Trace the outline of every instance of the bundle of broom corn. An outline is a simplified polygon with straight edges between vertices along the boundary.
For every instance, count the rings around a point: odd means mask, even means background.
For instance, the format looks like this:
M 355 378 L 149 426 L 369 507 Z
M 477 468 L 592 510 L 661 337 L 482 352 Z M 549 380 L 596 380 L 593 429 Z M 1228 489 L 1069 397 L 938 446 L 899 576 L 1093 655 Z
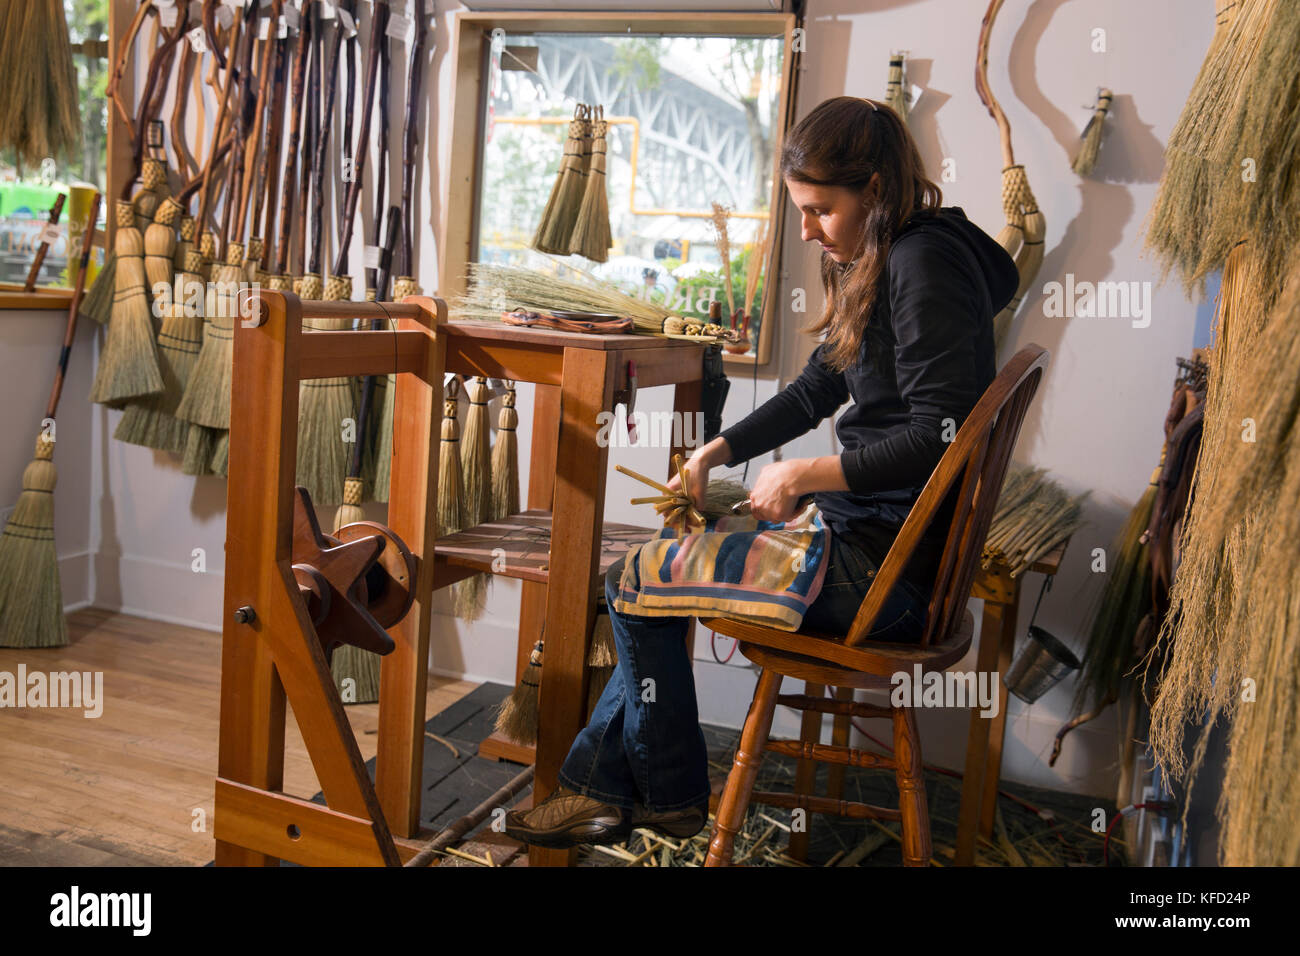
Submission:
M 1082 515 L 1083 505 L 1090 495 L 1089 490 L 1071 497 L 1055 482 L 1045 477 L 1046 470 L 1017 465 L 1013 463 L 1001 489 L 993 520 L 981 555 L 981 566 L 988 570 L 996 561 L 1009 567 L 1011 576 L 1016 577 L 1028 570 L 1036 561 L 1066 540 L 1085 523 Z

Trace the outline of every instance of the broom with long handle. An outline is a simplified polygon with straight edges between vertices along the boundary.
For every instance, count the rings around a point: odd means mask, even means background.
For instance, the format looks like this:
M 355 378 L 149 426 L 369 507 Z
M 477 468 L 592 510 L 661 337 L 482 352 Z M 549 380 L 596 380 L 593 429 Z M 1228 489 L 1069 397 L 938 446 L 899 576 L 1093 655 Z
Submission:
M 283 119 L 283 91 L 285 76 L 288 68 L 290 39 L 287 35 L 277 40 L 267 123 L 270 129 L 266 148 L 259 161 L 257 203 L 254 210 L 254 223 L 262 223 L 258 235 L 265 237 L 263 252 L 256 270 L 257 281 L 269 285 L 273 273 L 276 200 L 282 188 L 280 176 L 280 159 L 282 147 Z
M 345 525 L 365 519 L 361 504 L 364 494 L 364 484 L 361 474 L 367 435 L 372 416 L 372 406 L 377 376 L 365 377 L 359 403 L 357 435 L 344 485 L 344 499 L 335 515 L 334 526 L 335 534 Z M 366 703 L 378 700 L 380 661 L 379 655 L 350 645 L 343 645 L 336 649 L 331 662 L 331 671 L 342 695 L 344 679 L 351 678 L 354 682 L 350 699 L 344 702 Z M 400 209 L 394 205 L 389 211 L 385 245 L 381 249 L 377 291 L 386 291 L 390 278 L 392 256 L 400 224 Z M 383 320 L 377 319 L 371 322 L 371 330 L 382 330 Z
M 998 234 L 997 241 L 1014 257 L 1020 278 L 1018 289 L 1010 301 L 995 319 L 995 342 L 1001 342 L 1020 303 L 1041 267 L 1046 230 L 1044 217 L 1030 188 L 1024 166 L 1016 163 L 1012 146 L 1010 125 L 988 82 L 987 73 L 988 44 L 995 19 L 1004 0 L 992 0 L 981 23 L 977 54 L 975 80 L 976 90 L 982 102 L 999 127 L 1004 168 L 1002 174 L 1002 201 L 1006 224 Z
M 300 399 L 295 483 L 307 489 L 316 506 L 333 506 L 343 502 L 343 481 L 347 468 L 349 450 L 344 435 L 345 420 L 353 421 L 352 437 L 355 438 L 357 383 L 353 377 L 332 377 L 302 381 L 300 385 Z M 313 162 L 313 219 L 316 227 L 310 273 L 304 276 L 302 288 L 311 292 L 320 278 L 324 233 L 324 172 L 327 166 L 343 39 L 343 26 L 336 25 L 331 39 L 320 137 Z M 344 215 L 338 250 L 331 275 L 322 282 L 322 295 L 303 295 L 304 298 L 323 298 L 329 301 L 348 301 L 351 297 L 351 279 L 347 274 L 347 248 L 350 242 L 351 222 Z M 353 320 L 345 318 L 304 319 L 304 328 L 319 331 L 341 331 L 350 327 Z M 347 192 L 353 193 L 357 182 L 352 182 Z
M 271 61 L 279 48 L 279 41 L 275 35 L 277 22 L 280 15 L 283 0 L 272 0 L 268 36 L 263 48 L 259 73 L 260 79 L 254 114 L 253 132 L 250 141 L 244 144 L 244 184 L 239 207 L 240 222 L 244 222 L 247 215 L 250 198 L 256 197 L 252 221 L 252 228 L 244 265 L 246 279 L 251 283 L 260 281 L 259 272 L 264 255 L 264 239 L 260 230 L 262 201 L 265 187 L 266 165 L 262 145 L 263 131 L 270 120 L 267 114 L 268 97 L 271 93 L 271 79 L 276 70 Z M 279 123 L 270 123 L 278 128 Z
M 60 647 L 68 643 L 53 530 L 53 493 L 57 476 L 52 458 L 56 439 L 55 418 L 74 338 L 101 196 L 95 194 L 87 221 L 76 283 L 69 310 L 64 339 L 42 429 L 37 439 L 35 458 L 24 471 L 21 494 L 0 538 L 0 647 Z
M 272 277 L 269 281 L 273 288 L 291 289 L 290 257 L 293 235 L 293 215 L 298 194 L 296 173 L 300 162 L 305 169 L 308 165 L 301 157 L 304 88 L 311 47 L 311 22 L 307 15 L 299 19 L 300 28 L 293 56 L 293 67 L 290 79 L 290 99 L 289 136 L 286 152 L 287 164 L 284 173 L 284 183 L 280 196 L 279 226 L 275 260 L 271 267 Z

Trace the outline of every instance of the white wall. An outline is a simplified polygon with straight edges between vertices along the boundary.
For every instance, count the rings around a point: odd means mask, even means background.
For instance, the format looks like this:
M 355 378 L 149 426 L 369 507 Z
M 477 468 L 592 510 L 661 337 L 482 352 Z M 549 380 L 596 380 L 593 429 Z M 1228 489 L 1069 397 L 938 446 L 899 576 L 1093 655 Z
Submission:
M 1179 0 L 1115 1 L 1007 0 L 991 41 L 989 80 L 1012 124 L 1016 159 L 1024 165 L 1049 227 L 1040 284 L 1072 274 L 1081 280 L 1153 281 L 1158 278 L 1153 264 L 1141 256 L 1141 229 L 1162 168 L 1162 147 L 1186 97 L 1213 30 L 1209 7 L 1191 16 Z M 1091 549 L 1109 546 L 1158 460 L 1175 358 L 1190 350 L 1197 309 L 1173 285 L 1155 290 L 1151 327 L 1138 330 L 1122 319 L 1047 319 L 1032 289 L 1000 355 L 1000 365 L 1023 344 L 1035 341 L 1052 351 L 1052 365 L 1025 422 L 1015 460 L 1046 468 L 1072 493 L 1092 488 L 1087 527 L 1077 534 L 1036 622 L 1079 649 L 1103 582 L 1088 570 Z M 120 413 L 86 408 L 87 374 L 81 388 L 70 390 L 59 427 L 94 435 L 84 462 L 92 477 L 79 486 L 64 472 L 68 449 L 60 430 L 59 546 L 66 563 L 94 550 L 94 602 L 149 616 L 218 628 L 224 532 L 224 482 L 186 477 L 168 457 L 107 439 Z M 1001 227 L 999 136 L 973 90 L 972 71 L 983 0 L 810 0 L 798 116 L 834 94 L 883 97 L 889 50 L 910 49 L 910 80 L 927 90 L 909 122 L 933 178 L 945 158 L 955 159 L 957 179 L 942 185 L 946 203 L 958 205 L 992 235 Z M 1114 790 L 1115 731 L 1113 713 L 1073 734 L 1056 769 L 1045 767 L 1053 735 L 1068 713 L 1073 684 L 1065 683 L 1029 709 L 1012 697 L 1003 770 L 1006 778 L 1106 796 Z M 427 289 L 436 289 L 436 238 L 451 148 L 448 112 L 454 54 L 446 47 L 456 4 L 439 2 L 422 143 L 433 152 L 420 167 L 416 190 L 422 276 Z M 504 579 L 492 585 L 486 616 L 473 625 L 442 615 L 432 637 L 432 665 L 441 672 L 513 683 L 519 585 Z M 755 678 L 737 654 L 727 666 L 713 662 L 707 632 L 697 636 L 697 681 L 702 719 L 736 727 L 743 719 Z M 776 362 L 751 382 L 748 374 L 734 376 L 724 421 L 734 422 L 797 375 L 814 343 L 795 329 L 802 316 L 784 315 Z M 1113 87 L 1116 99 L 1097 174 L 1081 181 L 1068 167 L 1098 85 Z M 615 449 L 610 455 L 607 519 L 644 524 L 644 512 L 625 503 L 639 488 L 611 467 L 617 462 L 651 474 L 664 470 L 663 450 Z M 967 738 L 965 713 L 934 711 L 920 715 L 927 761 L 960 768 Z M 808 289 L 810 314 L 820 306 L 815 250 L 803 247 L 793 222 L 786 230 L 783 290 Z M 37 421 L 45 391 L 16 384 L 39 338 L 30 318 L 14 326 L 34 340 L 22 357 L 6 348 L 1 388 L 15 396 L 6 409 L 31 406 L 22 422 Z M 13 440 L 5 444 L 0 501 L 13 502 L 26 448 Z M 785 448 L 785 457 L 827 454 L 837 450 L 829 423 Z M 521 458 L 527 482 L 531 387 L 520 386 Z M 670 389 L 643 391 L 637 408 L 671 410 Z M 1041 578 L 1029 579 L 1020 628 L 1023 634 Z M 775 730 L 786 735 L 798 731 L 793 713 L 780 710 Z M 1107 30 L 1108 54 L 1090 52 L 1095 27 Z M 190 571 L 194 548 L 205 549 L 207 573 Z M 79 599 L 64 579 L 69 601 Z

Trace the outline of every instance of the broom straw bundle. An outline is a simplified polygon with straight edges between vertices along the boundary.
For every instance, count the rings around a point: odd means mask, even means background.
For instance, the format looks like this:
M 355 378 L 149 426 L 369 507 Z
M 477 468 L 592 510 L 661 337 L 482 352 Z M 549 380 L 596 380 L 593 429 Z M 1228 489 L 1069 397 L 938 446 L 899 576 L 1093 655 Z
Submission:
M 499 413 L 497 435 L 492 447 L 491 474 L 492 474 L 490 520 L 501 520 L 520 511 L 520 491 L 517 436 L 518 414 L 515 406 L 517 396 L 514 382 L 508 379 L 505 384 L 507 390 Z
M 160 392 L 163 386 L 154 343 L 155 332 L 145 276 L 143 238 L 134 225 L 134 213 L 130 202 L 119 200 L 115 206 L 117 229 L 114 242 L 115 259 L 115 296 L 111 320 L 90 396 L 92 402 L 120 408 L 128 399 Z
M 591 157 L 584 190 L 568 249 L 570 253 L 579 254 L 592 261 L 605 262 L 613 244 L 610 223 L 606 176 L 608 123 L 603 119 L 603 107 L 597 107 L 592 127 Z
M 5 92 L 5 108 L 0 111 L 0 148 L 14 148 L 20 161 L 36 164 L 46 157 L 69 154 L 77 148 L 81 138 L 81 124 L 77 83 L 63 3 L 58 0 L 10 0 L 0 15 L 0 61 Z
M 1192 783 L 1204 760 L 1210 731 L 1221 716 L 1230 721 L 1229 753 L 1219 809 L 1225 828 L 1219 857 L 1224 865 L 1295 865 L 1300 862 L 1300 843 L 1293 824 L 1300 807 L 1294 770 L 1300 760 L 1300 741 L 1295 732 L 1297 692 L 1294 676 L 1300 666 L 1300 569 L 1295 544 L 1300 527 L 1294 504 L 1300 488 L 1300 356 L 1294 330 L 1300 318 L 1300 257 L 1291 256 L 1283 296 L 1262 319 L 1251 291 L 1251 262 L 1260 250 L 1241 244 L 1229 256 L 1220 297 L 1216 344 L 1210 351 L 1203 441 L 1182 537 L 1180 563 L 1170 591 L 1170 607 L 1154 649 L 1166 657 L 1158 695 L 1152 707 L 1150 741 L 1163 769 Z M 1191 721 L 1205 721 L 1188 760 L 1183 740 Z M 1257 424 L 1257 434 L 1247 435 L 1243 417 Z M 1252 685 L 1257 697 L 1244 693 Z
M 157 341 L 160 369 L 165 387 L 159 394 L 131 402 L 113 435 L 117 440 L 184 455 L 193 425 L 177 418 L 175 414 L 190 378 L 201 348 L 203 333 L 203 315 L 193 305 L 193 301 L 202 301 L 203 289 L 197 273 L 199 254 L 191 249 L 187 257 L 188 270 L 177 271 L 175 284 L 178 294 L 174 302 L 170 302 Z M 156 221 L 152 229 L 160 228 Z
M 464 528 L 486 523 L 491 517 L 492 479 L 488 406 L 489 390 L 484 376 L 476 376 L 465 386 L 469 405 L 464 434 L 460 443 Z M 481 614 L 486 580 L 484 575 L 477 574 L 458 583 L 457 590 L 457 615 L 468 620 L 474 620 Z
M 715 242 L 720 258 L 722 271 L 728 303 L 729 317 L 736 314 L 732 281 L 728 224 L 730 209 L 715 201 L 712 205 L 712 215 L 711 219 L 715 232 Z
M 512 693 L 502 705 L 495 722 L 495 729 L 510 739 L 522 744 L 535 744 L 537 740 L 539 692 L 544 655 L 544 640 L 538 640 L 531 651 L 528 665 Z
M 627 295 L 614 286 L 578 269 L 570 269 L 580 279 L 571 280 L 529 268 L 483 263 L 470 263 L 470 287 L 466 294 L 454 303 L 451 313 L 458 318 L 499 319 L 504 309 L 523 308 L 534 311 L 569 310 L 619 315 L 631 318 L 637 329 L 657 333 L 662 331 L 664 321 L 670 314 L 667 310 L 646 300 Z
M 1078 153 L 1072 163 L 1072 170 L 1082 177 L 1092 173 L 1095 166 L 1104 129 L 1104 121 L 1110 109 L 1113 98 L 1112 90 L 1103 88 L 1099 90 L 1093 112 L 1081 136 L 1081 145 Z
M 299 431 L 297 448 L 296 483 L 308 490 L 313 502 L 320 506 L 338 506 L 343 500 L 343 483 L 348 467 L 351 450 L 344 434 L 345 425 L 350 421 L 352 425 L 351 441 L 357 441 L 356 428 L 357 379 L 353 377 L 332 377 L 328 378 L 303 380 L 300 385 Z M 330 276 L 324 285 L 324 298 L 328 301 L 348 301 L 351 297 L 351 279 L 346 276 Z M 353 321 L 345 318 L 303 319 L 304 328 L 320 331 L 339 331 L 349 329 Z
M 75 333 L 100 200 L 98 193 L 92 201 L 81 248 L 80 265 L 66 325 L 64 340 L 45 417 L 50 424 L 43 428 L 37 440 L 35 457 L 23 472 L 21 494 L 0 535 L 0 647 L 59 647 L 68 643 L 66 620 L 64 616 L 53 524 L 53 492 L 57 478 L 53 455 L 56 437 L 54 421 Z
M 464 527 L 464 518 L 459 443 L 458 402 L 459 381 L 454 375 L 448 382 L 444 392 L 444 414 L 441 430 L 439 453 L 439 479 L 437 503 L 437 526 L 439 538 L 458 532 Z
M 585 154 L 589 154 L 591 134 L 590 107 L 585 104 L 577 104 L 569 126 L 562 159 L 557 176 L 532 242 L 532 247 L 538 251 L 560 255 L 569 255 L 570 240 L 585 193 Z

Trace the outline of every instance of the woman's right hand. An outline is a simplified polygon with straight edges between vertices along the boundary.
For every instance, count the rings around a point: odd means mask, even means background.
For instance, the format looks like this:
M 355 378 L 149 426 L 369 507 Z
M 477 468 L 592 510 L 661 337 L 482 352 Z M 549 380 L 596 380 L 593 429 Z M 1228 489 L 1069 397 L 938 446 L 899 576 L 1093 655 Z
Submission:
M 696 508 L 700 509 L 706 499 L 710 468 L 716 464 L 729 460 L 729 448 L 724 440 L 718 437 L 704 446 L 686 462 L 685 469 L 688 475 L 689 486 L 686 490 Z M 674 491 L 680 490 L 681 484 L 679 477 L 675 475 L 665 484 Z

